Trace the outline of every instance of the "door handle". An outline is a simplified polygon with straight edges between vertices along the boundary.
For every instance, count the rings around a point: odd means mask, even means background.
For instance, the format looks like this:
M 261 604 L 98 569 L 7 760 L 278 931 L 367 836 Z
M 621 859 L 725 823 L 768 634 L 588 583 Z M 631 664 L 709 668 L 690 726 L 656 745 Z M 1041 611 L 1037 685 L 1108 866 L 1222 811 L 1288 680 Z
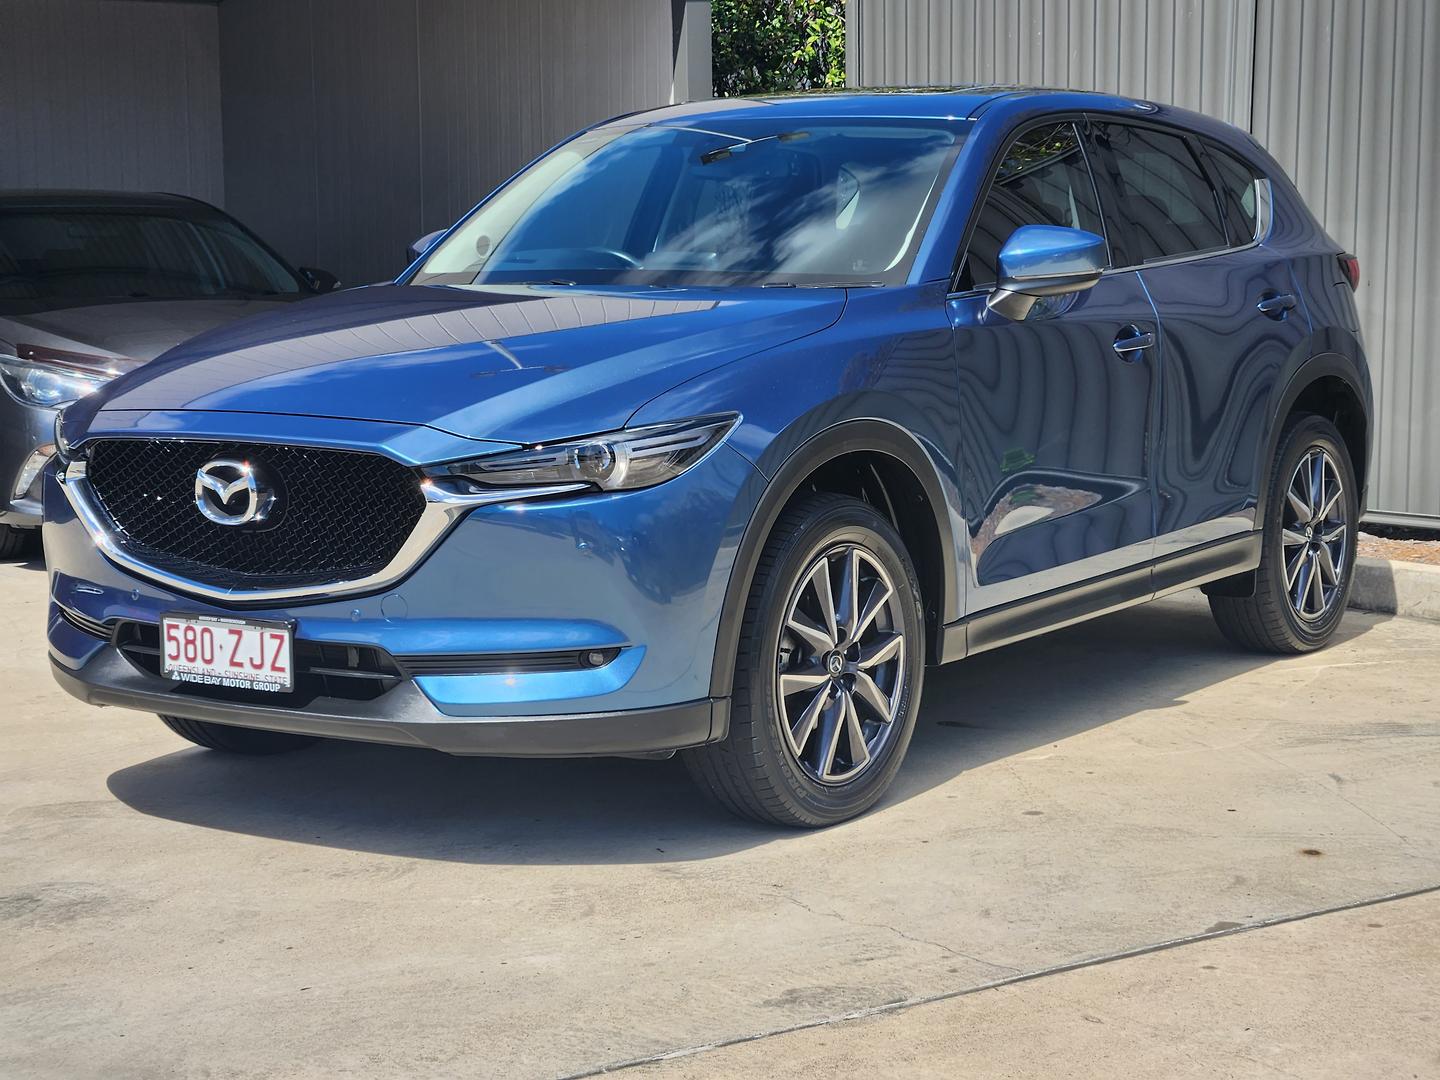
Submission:
M 1138 358 L 1140 352 L 1154 346 L 1155 340 L 1153 333 L 1141 330 L 1138 326 L 1131 324 L 1122 329 L 1115 339 L 1112 346 L 1115 352 L 1124 360 L 1131 362 Z
M 1256 305 L 1257 310 L 1271 319 L 1282 320 L 1290 310 L 1296 307 L 1297 303 L 1296 297 L 1291 294 L 1275 294 L 1262 298 Z

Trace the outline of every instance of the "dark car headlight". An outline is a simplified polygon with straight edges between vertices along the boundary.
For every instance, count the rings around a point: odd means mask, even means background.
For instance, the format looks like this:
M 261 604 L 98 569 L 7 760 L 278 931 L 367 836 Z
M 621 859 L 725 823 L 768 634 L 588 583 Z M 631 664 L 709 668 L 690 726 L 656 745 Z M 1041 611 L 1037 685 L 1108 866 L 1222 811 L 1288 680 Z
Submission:
M 64 432 L 65 412 L 64 407 L 56 410 L 53 428 L 53 443 L 56 454 L 62 464 L 67 464 L 71 461 L 70 444 Z
M 588 484 L 605 491 L 631 490 L 657 485 L 682 474 L 700 461 L 726 437 L 741 418 L 736 414 L 722 414 L 644 426 L 501 453 L 435 467 L 429 471 L 433 478 L 449 477 L 487 487 L 519 485 L 526 486 Z
M 112 379 L 118 372 L 114 367 L 115 361 L 109 358 L 42 349 L 36 346 L 20 345 L 16 350 L 18 355 L 0 355 L 0 384 L 10 396 L 22 404 L 45 408 L 53 408 L 78 400 Z

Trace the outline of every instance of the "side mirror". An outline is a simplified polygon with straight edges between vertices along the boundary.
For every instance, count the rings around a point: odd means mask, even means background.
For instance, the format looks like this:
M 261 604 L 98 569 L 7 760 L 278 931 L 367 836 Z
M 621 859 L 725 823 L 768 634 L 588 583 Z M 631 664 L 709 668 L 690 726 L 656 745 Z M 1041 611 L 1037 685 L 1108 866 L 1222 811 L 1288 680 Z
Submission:
M 413 242 L 407 249 L 407 265 L 413 263 L 427 253 L 448 229 L 440 229 L 426 234 Z
M 1108 257 L 1104 237 L 1083 230 L 1059 226 L 1027 225 L 1015 230 L 1000 251 L 998 282 L 986 301 L 988 308 L 1013 321 L 1024 321 L 1040 298 L 1079 292 L 1093 287 L 1100 278 Z
M 340 284 L 338 277 L 332 273 L 323 269 L 304 267 L 298 267 L 298 272 L 316 293 L 327 293 L 337 288 Z

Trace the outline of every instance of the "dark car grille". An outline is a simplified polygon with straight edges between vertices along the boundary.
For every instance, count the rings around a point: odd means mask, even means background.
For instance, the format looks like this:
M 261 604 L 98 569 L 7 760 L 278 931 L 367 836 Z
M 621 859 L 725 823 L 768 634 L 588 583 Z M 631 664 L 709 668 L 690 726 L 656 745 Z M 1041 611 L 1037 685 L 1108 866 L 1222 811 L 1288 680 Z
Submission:
M 151 566 L 226 589 L 300 587 L 357 579 L 379 571 L 393 559 L 417 524 L 426 504 L 415 472 L 390 459 L 369 453 L 264 444 L 119 439 L 98 441 L 90 449 L 88 475 L 95 494 L 119 530 L 125 549 Z M 263 525 L 227 526 L 210 521 L 195 507 L 194 494 L 197 469 L 218 457 L 252 462 L 274 481 L 281 492 L 272 515 Z

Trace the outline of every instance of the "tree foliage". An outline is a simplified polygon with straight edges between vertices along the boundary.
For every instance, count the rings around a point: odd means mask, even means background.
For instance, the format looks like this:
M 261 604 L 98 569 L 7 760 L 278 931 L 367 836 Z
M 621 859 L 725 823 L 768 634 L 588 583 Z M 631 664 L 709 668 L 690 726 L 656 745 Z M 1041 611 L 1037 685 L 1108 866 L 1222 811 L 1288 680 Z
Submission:
M 845 85 L 845 0 L 712 0 L 714 93 L 720 97 Z

